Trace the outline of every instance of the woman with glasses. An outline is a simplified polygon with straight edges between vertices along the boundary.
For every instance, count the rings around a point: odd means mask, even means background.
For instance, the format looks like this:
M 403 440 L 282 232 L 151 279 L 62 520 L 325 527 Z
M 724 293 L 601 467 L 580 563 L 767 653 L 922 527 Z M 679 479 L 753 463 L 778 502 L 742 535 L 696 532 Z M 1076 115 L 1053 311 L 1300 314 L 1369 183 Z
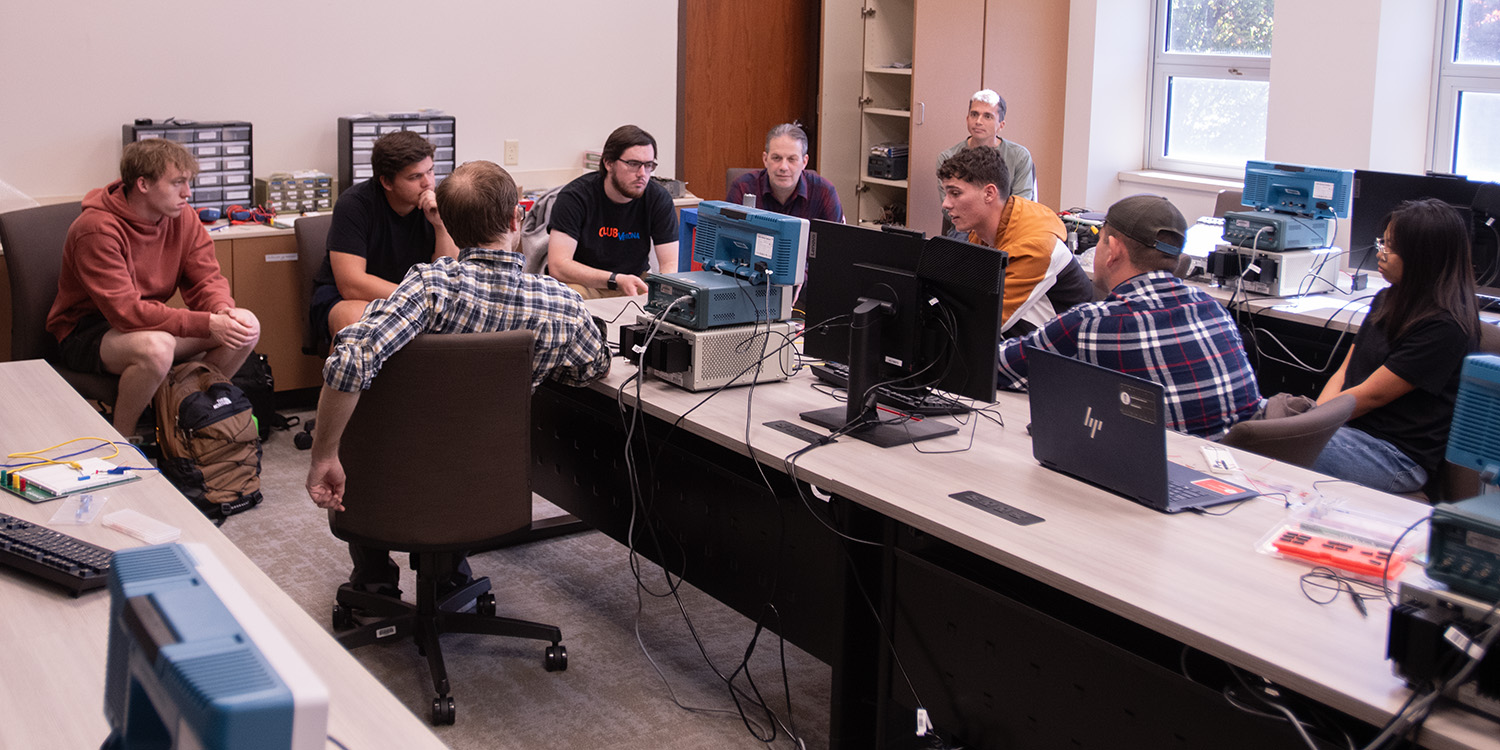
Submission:
M 1457 210 L 1435 198 L 1405 202 L 1383 221 L 1382 238 L 1376 241 L 1378 268 L 1391 286 L 1377 294 L 1340 368 L 1329 380 L 1318 399 L 1321 404 L 1347 392 L 1356 398 L 1354 418 L 1334 435 L 1313 466 L 1317 471 L 1388 492 L 1407 493 L 1421 490 L 1443 461 L 1464 357 L 1479 346 L 1479 324 L 1468 231 Z

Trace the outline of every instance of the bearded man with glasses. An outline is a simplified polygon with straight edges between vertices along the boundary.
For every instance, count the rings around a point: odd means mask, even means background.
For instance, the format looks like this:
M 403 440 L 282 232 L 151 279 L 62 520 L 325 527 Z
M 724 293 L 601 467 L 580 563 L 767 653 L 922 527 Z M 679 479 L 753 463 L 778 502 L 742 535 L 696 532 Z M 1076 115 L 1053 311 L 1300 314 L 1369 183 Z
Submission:
M 669 192 L 650 178 L 657 167 L 655 138 L 635 125 L 623 125 L 611 133 L 604 146 L 598 171 L 574 179 L 558 195 L 549 221 L 548 272 L 586 298 L 644 294 L 648 290 L 643 277 L 649 269 L 653 247 L 660 272 L 675 272 L 678 264 L 677 217 Z

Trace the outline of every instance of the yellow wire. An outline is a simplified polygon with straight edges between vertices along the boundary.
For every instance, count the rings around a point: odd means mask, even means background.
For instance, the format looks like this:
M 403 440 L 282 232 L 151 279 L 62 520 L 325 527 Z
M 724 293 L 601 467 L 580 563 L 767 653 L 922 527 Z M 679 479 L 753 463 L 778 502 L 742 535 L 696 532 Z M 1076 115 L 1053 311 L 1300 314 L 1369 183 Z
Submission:
M 88 440 L 99 440 L 102 448 L 105 444 L 114 449 L 110 455 L 99 457 L 102 461 L 119 456 L 119 446 L 109 439 L 89 436 L 76 438 L 46 448 L 30 451 L 9 453 L 6 458 L 28 458 L 37 460 L 39 462 L 14 470 L 14 473 L 49 465 L 66 465 L 76 470 L 82 471 L 81 464 L 77 461 L 44 458 L 36 454 L 48 452 L 76 442 Z

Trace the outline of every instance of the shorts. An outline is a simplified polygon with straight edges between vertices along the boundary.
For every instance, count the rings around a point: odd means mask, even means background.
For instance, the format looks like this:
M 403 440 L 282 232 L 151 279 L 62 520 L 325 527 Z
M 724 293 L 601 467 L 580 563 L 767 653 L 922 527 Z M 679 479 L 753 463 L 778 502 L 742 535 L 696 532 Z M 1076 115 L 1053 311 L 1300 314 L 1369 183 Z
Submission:
M 59 363 L 71 370 L 82 373 L 107 374 L 101 355 L 102 338 L 112 329 L 108 322 L 100 312 L 93 312 L 86 315 L 78 321 L 74 328 L 59 344 Z
M 311 328 L 312 340 L 316 341 L 319 350 L 326 350 L 331 344 L 332 337 L 329 331 L 329 315 L 333 307 L 343 300 L 335 284 L 319 284 L 314 287 L 311 294 L 308 323 Z

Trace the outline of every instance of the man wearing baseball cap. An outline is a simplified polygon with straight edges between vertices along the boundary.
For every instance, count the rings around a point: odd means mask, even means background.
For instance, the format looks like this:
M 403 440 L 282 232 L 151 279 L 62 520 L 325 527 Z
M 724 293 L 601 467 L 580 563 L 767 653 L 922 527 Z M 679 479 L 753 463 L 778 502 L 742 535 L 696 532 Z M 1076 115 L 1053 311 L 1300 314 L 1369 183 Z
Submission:
M 1185 242 L 1186 222 L 1180 212 L 1164 197 L 1142 194 L 1119 200 L 1107 212 L 1095 254 L 1093 281 L 1105 299 L 1073 307 L 1030 334 L 1001 343 L 998 385 L 1024 390 L 1027 377 L 1026 347 L 1041 348 L 1161 383 L 1164 387 L 1169 428 L 1209 438 L 1223 435 L 1233 424 L 1256 413 L 1262 401 L 1236 325 L 1222 305 L 1201 290 L 1185 284 L 1173 274 Z

